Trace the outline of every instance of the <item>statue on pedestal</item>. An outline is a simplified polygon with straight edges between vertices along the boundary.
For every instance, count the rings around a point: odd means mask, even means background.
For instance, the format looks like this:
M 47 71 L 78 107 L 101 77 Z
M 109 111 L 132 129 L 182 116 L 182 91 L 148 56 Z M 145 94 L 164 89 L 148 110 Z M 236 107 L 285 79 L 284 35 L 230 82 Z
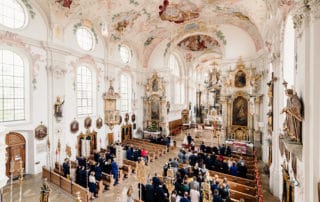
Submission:
M 303 119 L 302 110 L 302 101 L 292 89 L 286 89 L 286 94 L 288 98 L 286 107 L 283 109 L 281 113 L 286 113 L 286 116 L 285 121 L 283 125 L 285 133 L 285 136 L 289 138 L 291 141 L 296 142 L 301 144 L 302 143 L 301 138 L 301 128 Z

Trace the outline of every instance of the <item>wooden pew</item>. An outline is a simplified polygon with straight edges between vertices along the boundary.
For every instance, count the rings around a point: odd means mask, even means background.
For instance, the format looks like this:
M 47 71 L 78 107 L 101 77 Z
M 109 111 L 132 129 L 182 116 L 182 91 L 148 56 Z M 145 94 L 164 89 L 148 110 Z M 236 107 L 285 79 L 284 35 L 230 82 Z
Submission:
M 238 177 L 222 173 L 216 171 L 208 170 L 210 175 L 213 176 L 216 174 L 220 177 L 218 178 L 227 178 L 228 181 L 232 181 L 240 184 L 246 185 L 250 187 L 255 187 L 256 185 L 256 181 L 254 180 Z
M 62 189 L 68 193 L 75 195 L 75 193 L 79 192 L 80 194 L 80 196 L 83 202 L 88 202 L 90 197 L 90 194 L 88 190 L 75 183 L 74 183 L 68 179 L 67 179 L 60 175 L 44 167 L 43 166 L 42 172 L 42 176 L 43 178 L 47 178 L 47 181 L 54 184 Z
M 112 190 L 114 187 L 114 182 L 113 175 L 112 175 L 102 172 L 102 181 L 104 186 L 105 186 L 110 190 Z
M 121 168 L 125 177 L 127 178 L 130 177 L 131 173 L 132 175 L 132 170 L 130 165 L 123 164 Z
M 256 195 L 253 196 L 253 195 L 248 194 L 237 191 L 235 190 L 231 190 L 230 188 L 229 194 L 230 198 L 237 199 L 237 200 L 244 199 L 245 201 L 246 202 L 258 202 L 258 196 Z
M 142 143 L 144 148 L 145 145 L 152 146 L 154 148 L 161 150 L 161 151 L 164 155 L 167 151 L 167 149 L 166 145 L 164 145 L 152 143 L 148 141 L 143 139 L 134 138 L 132 139 L 131 140 L 131 141 L 141 143 Z
M 167 151 L 166 147 L 161 147 L 163 146 L 159 147 L 157 144 L 149 143 L 144 141 L 128 140 L 128 143 L 136 146 L 140 148 L 142 148 L 142 147 L 149 151 L 153 151 L 153 152 L 157 153 L 158 156 L 161 156 L 167 152 Z
M 138 163 L 138 162 L 133 161 L 125 159 L 123 160 L 123 164 L 128 165 L 131 167 L 132 173 L 135 173 Z

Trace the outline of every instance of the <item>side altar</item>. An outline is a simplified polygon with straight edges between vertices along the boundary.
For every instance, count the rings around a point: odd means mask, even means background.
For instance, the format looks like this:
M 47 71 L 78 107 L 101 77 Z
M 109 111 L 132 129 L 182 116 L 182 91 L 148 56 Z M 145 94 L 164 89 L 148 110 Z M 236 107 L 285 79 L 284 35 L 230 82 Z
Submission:
M 163 78 L 159 77 L 157 73 L 154 73 L 151 78 L 148 79 L 145 85 L 145 94 L 143 98 L 143 125 L 144 131 L 156 132 L 160 131 L 163 135 L 167 133 L 167 122 L 166 124 L 167 116 L 167 102 L 166 95 L 165 82 Z

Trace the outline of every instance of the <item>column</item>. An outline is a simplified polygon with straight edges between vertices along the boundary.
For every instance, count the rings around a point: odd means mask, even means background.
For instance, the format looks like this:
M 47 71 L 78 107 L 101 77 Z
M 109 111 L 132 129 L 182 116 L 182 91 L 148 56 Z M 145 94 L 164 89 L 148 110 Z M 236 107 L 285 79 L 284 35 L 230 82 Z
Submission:
M 303 26 L 304 30 L 300 43 L 304 52 L 303 57 L 301 57 L 302 68 L 304 69 L 304 82 L 300 85 L 305 87 L 300 90 L 303 93 L 304 109 L 305 118 L 303 124 L 303 134 L 302 138 L 303 144 L 303 156 L 302 156 L 304 168 L 304 185 L 304 192 L 303 201 L 319 201 L 318 194 L 318 184 L 320 180 L 320 175 L 319 171 L 320 167 L 320 158 L 319 160 L 320 150 L 319 146 L 320 142 L 319 134 L 320 112 L 320 94 L 319 89 L 320 81 L 319 77 L 320 73 L 320 37 L 319 39 L 320 31 L 320 2 L 315 0 L 309 2 L 311 10 L 310 13 L 310 18 L 305 17 L 305 21 L 307 21 Z M 299 61 L 299 54 L 298 59 Z
M 283 87 L 281 82 L 279 78 L 278 80 L 274 82 L 274 96 L 273 103 L 274 107 L 273 111 L 274 119 L 274 128 L 272 136 L 272 159 L 273 159 L 272 163 L 270 167 L 270 180 L 269 187 L 270 185 L 270 190 L 273 194 L 274 195 L 280 198 L 281 198 L 282 190 L 282 183 L 281 160 L 281 155 L 279 149 L 279 128 L 283 127 L 282 126 L 282 123 L 280 115 L 282 109 L 281 108 L 281 103 L 283 102 L 284 98 L 283 99 L 284 94 Z M 274 72 L 276 77 L 281 78 L 282 72 L 279 54 L 275 54 L 279 56 L 275 58 L 274 58 L 273 62 Z

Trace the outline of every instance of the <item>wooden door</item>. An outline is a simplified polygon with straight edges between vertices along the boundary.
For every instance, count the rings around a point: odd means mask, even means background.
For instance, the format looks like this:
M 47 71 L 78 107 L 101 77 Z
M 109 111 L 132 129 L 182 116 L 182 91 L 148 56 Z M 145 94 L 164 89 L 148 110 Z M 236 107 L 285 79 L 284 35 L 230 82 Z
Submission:
M 19 176 L 20 174 L 20 161 L 22 161 L 22 166 L 25 170 L 25 145 L 26 143 L 24 138 L 21 134 L 12 132 L 11 132 L 6 135 L 6 144 L 8 145 L 6 149 L 8 157 L 6 164 L 6 175 L 10 177 L 10 165 L 13 165 L 13 177 L 15 178 Z
M 108 146 L 109 146 L 114 143 L 114 138 L 113 133 L 108 133 Z

